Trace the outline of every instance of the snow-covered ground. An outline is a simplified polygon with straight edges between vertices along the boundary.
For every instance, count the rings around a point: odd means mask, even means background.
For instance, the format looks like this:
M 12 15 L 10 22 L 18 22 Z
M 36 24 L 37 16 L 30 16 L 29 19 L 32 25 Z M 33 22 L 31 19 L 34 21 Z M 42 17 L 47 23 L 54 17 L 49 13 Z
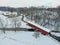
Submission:
M 21 16 L 18 17 L 16 18 L 8 18 L 9 17 L 3 16 L 3 15 L 0 15 L 0 29 L 1 27 L 5 27 L 5 28 L 14 28 L 15 27 L 15 23 L 18 24 L 16 26 L 18 27 L 21 27 L 21 28 L 32 28 L 26 25 L 26 23 L 24 23 L 23 21 L 21 21 Z M 17 26 L 18 25 L 18 26 Z
M 60 43 L 51 38 L 52 37 L 42 35 L 42 34 L 39 35 L 41 36 L 37 38 L 37 39 L 33 36 L 34 32 L 22 31 L 15 31 L 17 32 L 13 31 L 6 31 L 5 35 L 1 30 L 0 32 L 0 45 L 60 45 Z
M 60 45 L 60 43 L 56 41 L 56 40 L 48 36 L 44 36 L 44 35 L 40 34 L 40 37 L 38 37 L 37 39 L 33 36 L 34 32 L 28 32 L 28 31 L 16 31 L 16 32 L 15 31 L 5 31 L 5 35 L 2 30 L 0 30 L 0 45 Z M 12 23 L 11 20 L 6 17 L 2 15 L 0 15 L 0 21 L 2 21 L 0 22 L 1 24 L 3 24 L 3 27 L 12 27 Z M 22 25 L 23 27 L 26 27 L 24 23 L 22 23 Z M 1 27 L 2 25 L 0 25 Z M 21 21 L 22 22 L 22 21 Z M 1 22 L 2 22 L 2 23 Z M 6 24 L 7 24 L 7 25 Z

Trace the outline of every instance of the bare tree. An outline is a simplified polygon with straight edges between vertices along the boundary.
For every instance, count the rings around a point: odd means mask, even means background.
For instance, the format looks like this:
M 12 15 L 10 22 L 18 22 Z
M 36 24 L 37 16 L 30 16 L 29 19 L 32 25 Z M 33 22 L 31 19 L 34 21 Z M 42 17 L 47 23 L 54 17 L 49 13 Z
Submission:
M 12 20 L 14 24 L 15 32 L 16 30 L 16 28 L 20 28 L 21 23 L 18 17 L 14 16 L 12 19 Z
M 5 28 L 7 27 L 8 21 L 7 19 L 6 22 L 3 22 L 4 20 L 0 18 L 0 28 L 3 28 L 3 32 L 5 33 Z

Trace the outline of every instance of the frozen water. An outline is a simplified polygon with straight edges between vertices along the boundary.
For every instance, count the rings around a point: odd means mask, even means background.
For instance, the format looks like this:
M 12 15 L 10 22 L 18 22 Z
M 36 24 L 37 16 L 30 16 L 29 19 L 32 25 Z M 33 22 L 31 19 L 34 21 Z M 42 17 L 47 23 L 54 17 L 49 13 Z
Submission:
M 17 32 L 14 32 L 14 31 L 5 31 L 6 32 L 5 34 L 2 32 L 2 33 L 0 33 L 0 45 L 60 45 L 60 44 L 53 40 L 53 39 L 51 39 L 49 36 L 44 36 L 44 35 L 40 34 L 40 37 L 38 38 L 37 39 L 34 37 L 32 35 L 34 34 L 34 32 L 29 32 L 27 31 L 27 32 L 26 31 L 17 31 Z M 0 31 L 1 32 L 1 31 Z

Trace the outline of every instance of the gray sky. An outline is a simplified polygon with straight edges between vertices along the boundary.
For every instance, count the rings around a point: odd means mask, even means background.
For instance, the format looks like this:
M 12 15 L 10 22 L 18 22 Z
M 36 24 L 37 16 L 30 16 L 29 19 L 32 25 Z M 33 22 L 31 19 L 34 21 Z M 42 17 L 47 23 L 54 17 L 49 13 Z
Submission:
M 60 0 L 0 0 L 0 6 L 4 6 L 15 7 L 25 7 L 36 6 L 36 7 L 39 6 L 43 6 L 41 5 L 47 6 L 51 7 L 49 6 L 55 7 L 59 5 L 60 5 Z

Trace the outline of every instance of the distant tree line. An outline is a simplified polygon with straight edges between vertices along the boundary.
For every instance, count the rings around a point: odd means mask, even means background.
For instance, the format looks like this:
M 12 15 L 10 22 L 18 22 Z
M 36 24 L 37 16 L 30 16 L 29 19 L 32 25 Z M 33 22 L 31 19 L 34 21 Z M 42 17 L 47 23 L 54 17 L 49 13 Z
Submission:
M 59 14 L 60 10 L 60 6 L 59 6 L 55 8 L 47 8 L 35 7 L 28 7 L 30 8 L 24 7 L 15 8 L 13 7 L 0 7 L 0 11 L 5 11 L 16 12 L 17 10 L 18 9 L 20 13 L 25 13 L 30 11 L 39 10 L 44 10 L 53 11 L 57 11 Z

